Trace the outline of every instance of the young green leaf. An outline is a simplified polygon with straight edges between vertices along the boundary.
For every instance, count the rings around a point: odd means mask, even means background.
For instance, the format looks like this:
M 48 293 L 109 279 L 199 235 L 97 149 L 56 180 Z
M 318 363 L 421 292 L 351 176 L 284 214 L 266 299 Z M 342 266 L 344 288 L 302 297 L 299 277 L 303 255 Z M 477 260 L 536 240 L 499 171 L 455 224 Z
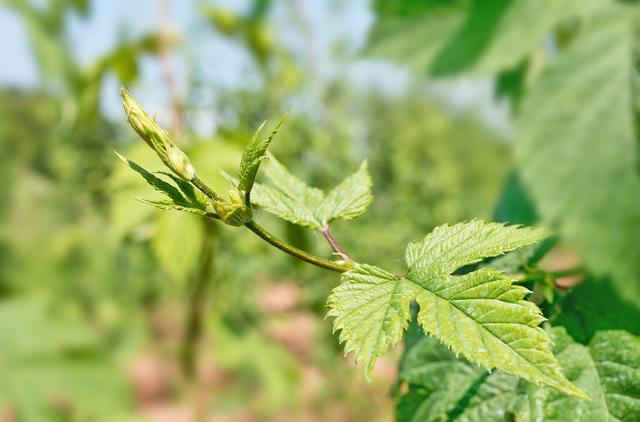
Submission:
M 260 164 L 264 158 L 269 145 L 288 115 L 286 113 L 281 119 L 268 137 L 264 138 L 260 138 L 260 134 L 266 122 L 263 123 L 258 129 L 245 149 L 241 159 L 239 173 L 239 179 L 238 190 L 245 192 L 246 204 L 250 204 L 250 196 Z
M 529 290 L 512 284 L 512 280 L 495 270 L 483 269 L 461 276 L 450 275 L 461 267 L 532 243 L 545 237 L 545 231 L 478 221 L 472 221 L 451 226 L 438 227 L 422 241 L 410 244 L 407 249 L 406 258 L 409 269 L 406 277 L 400 278 L 377 268 L 363 265 L 343 274 L 342 284 L 332 291 L 329 299 L 330 315 L 336 317 L 335 328 L 341 330 L 341 341 L 345 341 L 347 352 L 354 351 L 357 361 L 362 362 L 366 377 L 373 366 L 375 359 L 401 338 L 409 317 L 409 302 L 415 299 L 420 306 L 418 321 L 424 330 L 442 341 L 458 353 L 489 370 L 497 368 L 530 381 L 550 385 L 566 393 L 585 398 L 585 394 L 566 379 L 552 353 L 548 334 L 538 326 L 545 320 L 537 306 L 523 299 Z
M 341 330 L 340 341 L 345 343 L 345 353 L 354 352 L 356 362 L 362 365 L 364 373 L 367 378 L 377 358 L 383 355 L 389 347 L 400 340 L 411 316 L 409 305 L 419 291 L 418 287 L 406 280 L 373 266 L 364 264 L 343 274 L 341 284 L 332 291 L 328 301 L 329 310 L 328 315 L 335 317 L 334 330 Z
M 176 203 L 184 203 L 185 199 L 177 188 L 149 172 L 134 162 L 115 152 L 116 155 L 126 164 L 132 169 L 143 177 L 147 182 L 151 186 L 158 191 L 168 196 L 170 199 Z
M 357 172 L 346 179 L 326 195 L 322 190 L 310 187 L 293 175 L 281 164 L 272 157 L 266 169 L 266 174 L 274 187 L 255 184 L 253 202 L 279 217 L 296 224 L 315 229 L 320 229 L 327 226 L 330 222 L 336 219 L 353 219 L 364 213 L 373 199 L 371 192 L 371 179 L 368 173 L 366 162 L 362 163 Z
M 542 229 L 517 226 L 507 226 L 501 223 L 488 223 L 477 220 L 451 225 L 445 225 L 437 227 L 421 241 L 410 243 L 406 250 L 406 263 L 410 271 L 420 270 L 430 274 L 450 274 L 457 269 L 463 266 L 479 262 L 485 258 L 501 255 L 505 253 L 534 243 L 546 237 L 546 232 Z
M 135 198 L 139 201 L 163 210 L 173 210 L 184 211 L 203 216 L 207 215 L 207 200 L 203 195 L 196 191 L 190 183 L 172 174 L 164 172 L 159 173 L 171 178 L 175 182 L 178 188 L 163 180 L 149 172 L 134 162 L 116 153 L 121 160 L 138 173 L 153 187 L 160 192 L 168 196 L 170 200 L 151 200 L 140 198 Z
M 206 216 L 207 212 L 203 209 L 191 207 L 187 206 L 179 205 L 173 202 L 165 200 L 150 200 L 143 198 L 135 198 L 139 201 L 148 205 L 150 205 L 163 210 L 170 210 L 190 212 L 191 213 L 202 216 Z
M 325 226 L 333 220 L 338 218 L 348 220 L 355 218 L 363 214 L 373 199 L 371 192 L 372 181 L 367 169 L 367 164 L 365 160 L 360 166 L 357 172 L 347 178 L 336 187 L 330 191 L 322 202 L 317 213 L 320 221 Z
M 192 203 L 206 205 L 206 199 L 203 194 L 196 190 L 194 186 L 190 183 L 170 173 L 166 172 L 158 172 L 161 174 L 172 179 L 176 184 L 184 196 L 188 201 Z
M 552 386 L 566 393 L 586 398 L 584 394 L 565 378 L 551 351 L 551 340 L 546 332 L 538 326 L 545 320 L 539 309 L 531 302 L 523 299 L 530 292 L 524 287 L 512 285 L 512 280 L 493 270 L 484 269 L 462 276 L 437 276 L 421 271 L 411 271 L 407 277 L 424 288 L 417 296 L 419 306 L 418 321 L 424 330 L 450 346 L 453 351 L 489 370 L 497 368 L 504 372 L 535 382 Z

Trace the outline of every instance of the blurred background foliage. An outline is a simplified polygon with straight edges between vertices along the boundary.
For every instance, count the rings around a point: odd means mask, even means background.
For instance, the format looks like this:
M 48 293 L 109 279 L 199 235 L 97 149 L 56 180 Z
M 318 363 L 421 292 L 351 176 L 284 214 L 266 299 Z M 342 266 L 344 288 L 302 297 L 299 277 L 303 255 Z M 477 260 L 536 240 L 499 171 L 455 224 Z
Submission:
M 637 10 L 611 1 L 492 1 L 301 1 L 210 1 L 2 0 L 0 6 L 2 42 L 13 55 L 21 44 L 26 61 L 6 55 L 0 80 L 0 412 L 0 420 L 233 421 L 382 421 L 394 419 L 394 399 L 389 393 L 396 379 L 400 347 L 378 363 L 371 383 L 365 382 L 343 352 L 324 317 L 326 296 L 339 279 L 268 248 L 250 234 L 174 212 L 160 212 L 133 199 L 149 196 L 149 188 L 115 158 L 114 149 L 147 168 L 161 170 L 161 165 L 128 127 L 118 102 L 119 85 L 126 85 L 176 138 L 204 179 L 221 192 L 229 187 L 219 170 L 234 172 L 244 145 L 263 119 L 272 123 L 288 109 L 291 115 L 273 144 L 273 152 L 292 172 L 314 186 L 330 188 L 368 159 L 376 199 L 367 214 L 354 222 L 336 224 L 335 234 L 355 259 L 401 270 L 403 245 L 424 235 L 437 225 L 475 218 L 554 226 L 561 236 L 541 251 L 501 262 L 511 271 L 586 267 L 589 277 L 545 279 L 529 285 L 554 324 L 563 325 L 575 340 L 587 344 L 597 330 L 617 328 L 640 334 L 639 286 L 640 217 L 638 204 L 636 58 L 630 53 Z M 262 213 L 257 216 L 291 243 L 326 257 L 331 253 L 321 237 Z

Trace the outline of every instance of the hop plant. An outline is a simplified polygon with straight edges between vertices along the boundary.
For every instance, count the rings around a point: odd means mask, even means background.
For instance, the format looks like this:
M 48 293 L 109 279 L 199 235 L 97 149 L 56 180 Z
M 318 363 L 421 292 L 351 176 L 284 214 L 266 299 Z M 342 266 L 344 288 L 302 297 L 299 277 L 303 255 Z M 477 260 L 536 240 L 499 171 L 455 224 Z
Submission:
M 538 385 L 545 385 L 563 393 L 584 399 L 589 397 L 566 378 L 552 350 L 552 337 L 541 325 L 545 320 L 538 306 L 526 300 L 529 290 L 515 283 L 516 279 L 495 269 L 482 268 L 460 275 L 459 269 L 537 242 L 548 236 L 546 230 L 476 220 L 438 227 L 420 241 L 410 243 L 405 250 L 406 272 L 402 275 L 396 275 L 377 266 L 357 262 L 348 255 L 332 235 L 330 227 L 335 220 L 349 220 L 361 216 L 373 201 L 371 190 L 372 182 L 365 161 L 357 171 L 328 192 L 309 186 L 292 174 L 272 156 L 265 171 L 271 185 L 256 184 L 256 176 L 267 155 L 268 148 L 284 121 L 284 117 L 267 136 L 261 136 L 264 123 L 249 142 L 241 158 L 237 179 L 229 177 L 233 184 L 226 201 L 198 177 L 187 156 L 177 148 L 170 138 L 123 88 L 123 98 L 129 122 L 142 139 L 158 154 L 164 164 L 179 177 L 168 175 L 169 181 L 161 179 L 129 160 L 122 159 L 152 186 L 169 197 L 164 201 L 143 201 L 160 208 L 190 212 L 234 226 L 247 228 L 274 247 L 318 267 L 341 273 L 341 284 L 332 291 L 328 299 L 328 315 L 334 318 L 334 330 L 338 330 L 346 352 L 352 352 L 367 379 L 377 359 L 402 338 L 411 318 L 410 304 L 415 301 L 419 307 L 417 321 L 424 332 L 436 338 L 459 356 L 489 371 L 495 369 Z M 336 252 L 336 260 L 320 257 L 299 249 L 274 236 L 255 221 L 255 205 L 283 219 L 319 232 Z

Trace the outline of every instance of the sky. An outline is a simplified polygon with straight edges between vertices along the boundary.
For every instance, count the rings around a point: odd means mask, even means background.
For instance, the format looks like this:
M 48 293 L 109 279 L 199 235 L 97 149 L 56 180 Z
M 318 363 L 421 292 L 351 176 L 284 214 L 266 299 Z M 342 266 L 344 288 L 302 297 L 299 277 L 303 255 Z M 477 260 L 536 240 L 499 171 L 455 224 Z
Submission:
M 313 53 L 317 58 L 319 76 L 328 79 L 341 77 L 357 89 L 380 92 L 390 95 L 410 89 L 411 76 L 407 70 L 391 63 L 358 57 L 357 52 L 365 45 L 369 30 L 376 20 L 368 0 L 293 0 L 299 4 L 303 22 L 308 26 L 309 37 L 305 38 L 297 20 L 291 16 L 292 8 L 282 1 L 274 2 L 270 17 L 278 40 L 295 55 L 307 55 L 308 41 L 312 40 Z M 198 11 L 203 4 L 213 4 L 239 12 L 247 10 L 251 2 L 247 0 L 175 0 L 168 2 L 171 6 L 170 22 L 175 31 L 185 42 L 174 56 L 173 61 L 181 91 L 185 92 L 187 82 L 194 74 L 214 87 L 259 87 L 259 78 L 252 71 L 252 60 L 246 51 L 233 41 L 217 35 Z M 92 0 L 89 14 L 85 17 L 70 15 L 68 19 L 68 35 L 73 47 L 73 55 L 81 65 L 89 66 L 115 46 L 121 38 L 131 40 L 158 30 L 161 21 L 157 12 L 159 0 Z M 31 52 L 27 34 L 20 19 L 12 12 L 0 8 L 0 51 L 7 60 L 0 68 L 0 86 L 36 87 L 39 83 L 38 70 Z M 491 80 L 433 84 L 433 93 L 454 110 L 463 111 L 473 110 L 492 126 L 509 129 L 506 107 L 493 101 Z M 168 106 L 169 101 L 158 60 L 148 57 L 141 60 L 142 78 L 131 90 L 149 110 L 159 110 L 159 120 Z M 119 92 L 119 81 L 112 74 L 102 83 L 101 107 L 105 115 L 112 120 L 121 119 Z M 348 62 L 336 60 L 334 50 L 338 40 L 345 55 L 354 55 Z M 213 124 L 205 124 L 204 132 L 213 130 Z

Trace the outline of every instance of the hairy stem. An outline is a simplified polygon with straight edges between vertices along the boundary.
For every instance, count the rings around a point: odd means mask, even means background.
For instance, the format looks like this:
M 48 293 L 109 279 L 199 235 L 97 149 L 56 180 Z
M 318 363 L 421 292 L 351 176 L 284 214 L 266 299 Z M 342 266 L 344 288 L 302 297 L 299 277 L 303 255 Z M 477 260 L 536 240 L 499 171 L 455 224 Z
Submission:
M 333 236 L 328 225 L 319 230 L 337 255 L 338 254 L 344 261 L 352 261 L 351 259 L 340 245 Z
M 268 243 L 285 252 L 297 258 L 322 268 L 341 273 L 350 270 L 354 264 L 347 256 L 348 265 L 339 264 L 333 261 L 316 256 L 293 246 L 272 234 L 252 220 L 244 224 L 246 227 Z M 207 185 L 196 176 L 190 182 L 208 197 L 215 201 L 220 201 L 221 197 L 216 193 Z M 208 213 L 207 217 L 214 218 L 218 218 L 218 215 L 214 213 Z
M 218 202 L 222 200 L 222 198 L 200 179 L 199 179 L 197 175 L 191 180 L 192 184 L 213 201 Z
M 268 243 L 285 252 L 297 258 L 322 268 L 341 273 L 351 269 L 353 265 L 346 265 L 337 263 L 333 261 L 318 257 L 295 247 L 280 239 L 267 231 L 255 222 L 252 220 L 245 224 L 246 227 Z

